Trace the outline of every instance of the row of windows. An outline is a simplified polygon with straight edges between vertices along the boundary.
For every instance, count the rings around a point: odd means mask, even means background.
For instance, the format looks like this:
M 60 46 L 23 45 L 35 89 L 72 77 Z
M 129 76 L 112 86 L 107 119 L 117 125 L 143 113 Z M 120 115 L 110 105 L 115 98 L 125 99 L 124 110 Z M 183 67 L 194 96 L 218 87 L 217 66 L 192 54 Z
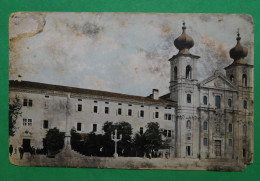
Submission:
M 185 76 L 186 74 L 186 79 L 192 79 L 192 69 L 190 65 L 189 65 L 187 66 L 186 67 L 186 73 Z M 177 67 L 174 67 L 174 80 L 178 80 L 177 79 L 178 72 Z
M 217 95 L 216 97 L 215 95 L 215 105 L 217 109 L 220 109 L 221 107 L 221 97 Z M 203 96 L 203 104 L 206 105 L 208 104 L 207 96 Z M 191 94 L 187 94 L 187 99 L 186 97 L 187 103 L 191 103 Z M 247 101 L 245 100 L 244 99 L 243 104 L 244 109 L 247 109 Z M 231 107 L 232 107 L 232 100 L 230 99 L 228 99 L 228 106 Z
M 206 131 L 208 130 L 208 123 L 209 122 L 205 121 L 203 123 L 203 130 Z M 191 129 L 191 121 L 189 120 L 187 120 L 186 124 L 186 128 L 189 129 Z M 233 124 L 230 123 L 228 126 L 228 132 L 233 132 Z
M 242 76 L 242 85 L 246 87 L 247 85 L 247 76 L 248 75 L 244 74 Z M 230 81 L 233 82 L 234 82 L 234 76 L 232 75 L 230 75 Z
M 169 113 L 165 113 L 164 118 L 166 120 L 172 120 L 172 115 Z M 105 107 L 104 112 L 105 114 L 109 114 L 110 112 L 110 111 L 109 107 Z M 98 106 L 93 106 L 93 113 L 98 113 Z M 122 108 L 118 108 L 116 114 L 118 115 L 122 115 Z M 144 110 L 140 110 L 139 115 L 140 117 L 144 117 L 145 113 Z M 127 114 L 128 116 L 132 116 L 132 109 L 127 109 Z M 159 112 L 154 112 L 154 118 L 159 118 Z M 82 105 L 78 104 L 78 111 L 82 111 Z
M 82 131 L 82 123 L 78 122 L 76 128 L 77 131 Z M 92 131 L 95 132 L 97 131 L 97 124 L 92 124 Z
M 208 146 L 208 138 L 203 138 L 203 144 L 204 146 Z M 229 146 L 233 146 L 233 139 L 228 139 L 228 144 Z

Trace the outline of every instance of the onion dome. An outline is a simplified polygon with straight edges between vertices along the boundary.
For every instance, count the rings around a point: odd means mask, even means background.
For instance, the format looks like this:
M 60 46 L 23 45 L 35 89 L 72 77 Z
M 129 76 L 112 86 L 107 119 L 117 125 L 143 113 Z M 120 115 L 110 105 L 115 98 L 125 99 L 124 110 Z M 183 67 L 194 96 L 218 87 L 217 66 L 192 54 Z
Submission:
M 181 35 L 176 39 L 175 39 L 174 43 L 175 47 L 179 50 L 179 53 L 186 54 L 190 53 L 189 52 L 189 49 L 193 47 L 194 46 L 194 42 L 192 38 L 186 34 L 186 29 L 185 22 L 183 22 L 183 28 L 182 26 L 183 31 Z
M 244 59 L 247 55 L 248 54 L 248 50 L 247 48 L 242 46 L 240 43 L 241 38 L 239 32 L 237 34 L 237 39 L 236 37 L 237 42 L 236 46 L 230 50 L 230 57 L 237 63 L 241 63 L 245 64 L 246 63 Z

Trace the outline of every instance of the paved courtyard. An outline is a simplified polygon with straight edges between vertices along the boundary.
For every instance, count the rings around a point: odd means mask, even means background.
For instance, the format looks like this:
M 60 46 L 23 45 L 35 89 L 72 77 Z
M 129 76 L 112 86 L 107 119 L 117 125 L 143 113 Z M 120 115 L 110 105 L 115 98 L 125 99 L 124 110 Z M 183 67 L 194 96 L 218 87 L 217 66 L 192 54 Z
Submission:
M 10 156 L 10 162 L 16 165 L 24 166 L 28 166 L 61 167 L 77 167 L 100 168 L 110 168 L 133 169 L 154 169 L 177 170 L 206 170 L 229 171 L 240 171 L 244 170 L 246 166 L 242 163 L 237 163 L 237 160 L 227 159 L 202 159 L 176 158 L 166 159 L 160 158 L 156 158 L 148 159 L 150 158 L 130 157 L 120 157 L 116 158 L 108 157 L 91 157 L 82 155 L 77 152 L 73 150 L 64 150 L 55 156 L 55 158 L 49 158 L 44 155 L 35 155 L 34 158 L 28 153 L 25 153 L 22 161 L 17 154 Z

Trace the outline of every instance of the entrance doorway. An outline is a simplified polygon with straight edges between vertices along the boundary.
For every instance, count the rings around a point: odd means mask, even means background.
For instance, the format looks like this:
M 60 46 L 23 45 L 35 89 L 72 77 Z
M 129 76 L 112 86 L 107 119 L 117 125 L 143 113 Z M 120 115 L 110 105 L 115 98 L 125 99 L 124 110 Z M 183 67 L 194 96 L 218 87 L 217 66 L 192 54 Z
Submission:
M 191 154 L 191 147 L 190 146 L 186 146 L 186 156 L 190 156 Z
M 24 152 L 30 152 L 30 147 L 31 149 L 30 141 L 32 140 L 28 139 L 23 139 L 23 144 Z
M 221 141 L 219 140 L 215 140 L 215 155 L 217 156 L 221 156 Z

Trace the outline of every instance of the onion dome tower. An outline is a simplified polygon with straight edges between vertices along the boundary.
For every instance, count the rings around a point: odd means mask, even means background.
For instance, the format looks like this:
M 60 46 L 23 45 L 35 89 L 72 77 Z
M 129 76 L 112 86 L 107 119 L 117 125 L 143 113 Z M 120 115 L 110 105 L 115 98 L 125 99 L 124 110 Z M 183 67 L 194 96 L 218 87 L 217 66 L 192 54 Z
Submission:
M 197 111 L 198 103 L 197 98 L 199 97 L 199 93 L 197 83 L 198 83 L 197 74 L 197 64 L 200 57 L 192 54 L 188 51 L 194 46 L 194 41 L 191 36 L 187 35 L 186 30 L 185 22 L 183 22 L 182 30 L 182 34 L 177 37 L 174 41 L 174 46 L 180 51 L 175 55 L 174 55 L 169 59 L 171 67 L 169 92 L 169 99 L 175 101 L 177 104 L 177 115 L 185 115 L 185 118 L 179 117 L 176 120 L 175 145 L 176 147 L 175 152 L 175 156 L 183 158 L 186 157 L 196 158 L 199 153 L 199 149 L 195 144 L 191 145 L 190 143 L 184 141 L 183 134 L 189 134 L 195 139 L 199 138 L 196 135 L 191 135 L 196 132 L 192 130 L 197 128 L 194 126 L 190 128 L 189 133 L 187 130 L 186 125 L 194 125 L 198 123 L 197 119 L 199 116 Z M 192 120 L 188 119 L 190 118 L 195 118 Z
M 177 49 L 178 49 L 180 54 L 189 54 L 189 49 L 193 47 L 194 46 L 194 42 L 192 38 L 191 36 L 190 38 L 190 36 L 186 34 L 186 29 L 185 22 L 183 22 L 182 30 L 183 30 L 182 34 L 176 39 L 175 38 L 174 44 Z
M 245 58 L 248 54 L 248 49 L 240 44 L 241 39 L 240 34 L 241 33 L 237 32 L 237 44 L 229 52 L 230 56 L 234 61 L 230 65 L 225 68 L 226 72 L 226 77 L 236 86 L 238 93 L 237 97 L 234 104 L 234 110 L 238 110 L 234 115 L 234 120 L 241 120 L 234 123 L 234 131 L 237 131 L 238 135 L 234 139 L 234 147 L 235 145 L 234 156 L 239 160 L 245 163 L 252 163 L 253 147 L 254 143 L 253 142 L 253 124 L 254 116 L 253 118 L 254 112 L 254 66 L 247 63 Z M 241 130 L 238 129 L 243 127 L 243 131 Z
M 229 53 L 231 58 L 234 60 L 229 66 L 225 67 L 226 73 L 227 78 L 232 82 L 233 82 L 234 85 L 242 87 L 249 87 L 253 86 L 253 74 L 252 76 L 253 70 L 252 72 L 253 65 L 249 65 L 244 58 L 248 55 L 248 50 L 246 47 L 242 46 L 240 42 L 241 40 L 240 34 L 238 30 L 236 41 L 237 39 L 237 44 L 232 49 L 231 48 Z M 243 78 L 240 78 L 242 74 Z
M 237 35 L 237 39 L 236 37 L 237 42 L 236 46 L 230 50 L 230 56 L 233 60 L 234 58 L 234 63 L 245 64 L 246 64 L 245 60 L 243 59 L 247 56 L 248 52 L 248 49 L 240 44 L 241 36 L 240 38 L 240 34 L 238 31 Z

